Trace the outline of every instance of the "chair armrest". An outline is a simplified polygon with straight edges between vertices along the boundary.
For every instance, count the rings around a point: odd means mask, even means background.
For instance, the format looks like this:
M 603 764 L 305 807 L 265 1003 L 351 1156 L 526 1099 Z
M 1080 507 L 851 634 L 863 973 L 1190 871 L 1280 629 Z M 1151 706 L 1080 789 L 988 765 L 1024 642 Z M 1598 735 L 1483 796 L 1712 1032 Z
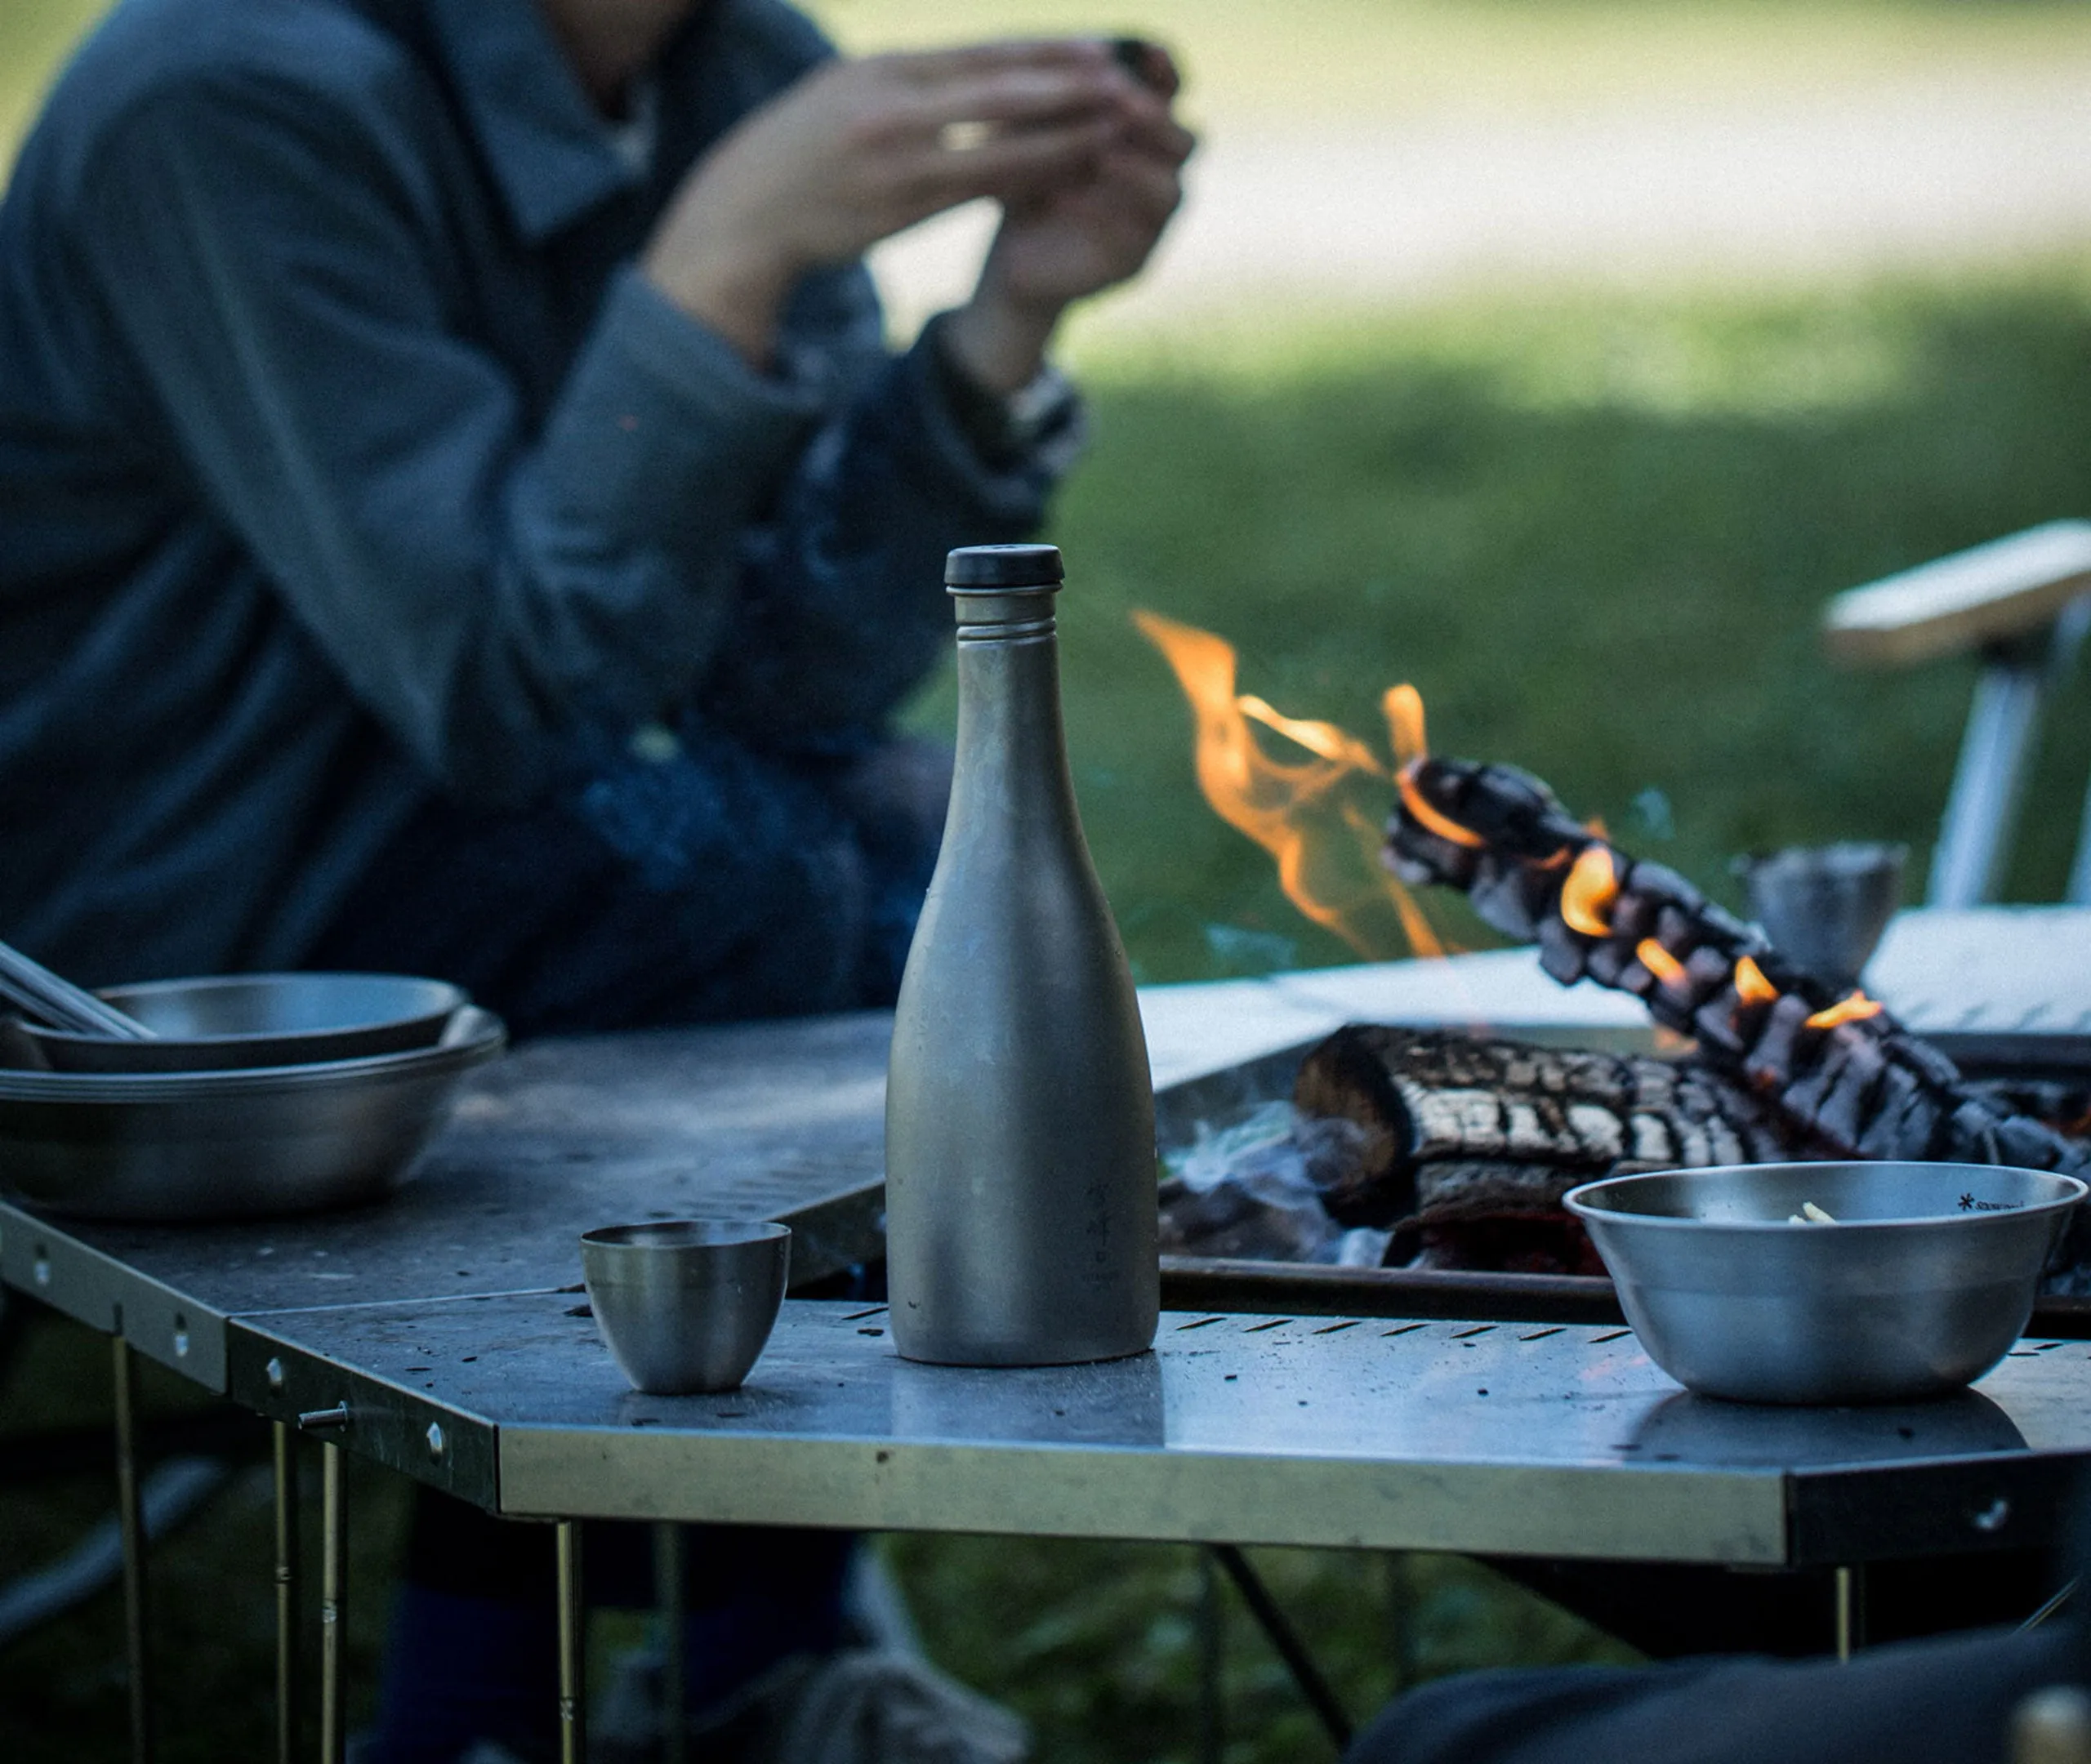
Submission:
M 1852 666 L 1903 666 L 2036 631 L 2049 624 L 2069 601 L 2091 590 L 2091 521 L 2063 520 L 2047 523 L 1841 593 L 1829 602 L 1824 616 L 1824 642 L 1831 660 Z

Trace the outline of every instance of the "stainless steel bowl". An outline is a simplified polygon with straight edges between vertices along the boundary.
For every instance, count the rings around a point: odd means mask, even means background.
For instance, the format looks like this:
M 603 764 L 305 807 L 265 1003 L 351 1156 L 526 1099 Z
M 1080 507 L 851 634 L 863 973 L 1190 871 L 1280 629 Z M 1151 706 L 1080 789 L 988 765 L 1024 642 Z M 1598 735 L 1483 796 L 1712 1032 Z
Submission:
M 740 1386 L 760 1356 L 778 1315 L 788 1280 L 790 1229 L 772 1222 L 691 1220 L 607 1227 L 586 1232 L 580 1239 L 584 1275 L 595 1321 L 617 1366 L 634 1388 L 652 1395 L 729 1391 Z
M 433 1046 L 455 1013 L 469 1001 L 461 989 L 440 980 L 385 974 L 286 973 L 174 980 L 103 989 L 96 995 L 154 1030 L 155 1040 L 123 1040 L 20 1022 L 17 1034 L 51 1070 L 69 1072 L 137 1073 L 269 1067 L 354 1058 Z
M 1565 1204 L 1585 1223 L 1612 1276 L 1626 1316 L 1651 1358 L 1686 1387 L 1708 1395 L 1756 1402 L 1832 1404 L 1906 1400 L 1958 1389 L 1994 1366 L 2026 1325 L 2044 1263 L 2087 1186 L 2076 1178 L 2011 1168 L 1935 1163 L 1824 1162 L 1730 1167 L 1609 1178 L 1572 1190 Z M 1789 1223 L 1810 1201 L 1836 1223 Z
M 383 1197 L 408 1178 L 414 1158 L 442 1121 L 455 1087 L 469 1070 L 501 1053 L 506 1036 L 498 1017 L 469 1005 L 453 1016 L 435 1046 L 358 1058 L 256 1070 L 135 1074 L 0 1071 L 0 1182 L 46 1210 L 76 1216 L 162 1222 L 275 1216 L 368 1202 Z

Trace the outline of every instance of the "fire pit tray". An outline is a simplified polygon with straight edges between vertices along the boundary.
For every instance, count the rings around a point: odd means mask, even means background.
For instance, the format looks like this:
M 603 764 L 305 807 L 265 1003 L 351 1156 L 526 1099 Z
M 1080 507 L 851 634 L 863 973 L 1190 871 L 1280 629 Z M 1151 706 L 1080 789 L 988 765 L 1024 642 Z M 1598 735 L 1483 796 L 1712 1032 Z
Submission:
M 1251 1259 L 1165 1255 L 1161 1259 L 1161 1303 L 1168 1310 L 1415 1318 L 1454 1318 L 1559 1324 L 1624 1324 L 1624 1316 L 1608 1277 L 1485 1272 L 1461 1270 L 1358 1268 Z
M 1161 1302 L 1166 1309 L 1226 1313 L 1476 1319 L 1506 1322 L 1625 1326 L 1624 1314 L 1609 1277 L 1429 1269 L 1349 1267 L 1270 1260 L 1165 1255 L 1161 1259 Z M 1190 1143 L 1199 1121 L 1286 1096 L 1310 1040 L 1162 1090 L 1157 1096 L 1158 1133 L 1165 1150 Z M 2082 1034 L 1937 1033 L 1927 1037 L 1972 1077 L 2091 1076 L 2091 1037 Z M 1647 1053 L 1656 1049 L 1653 1031 L 1513 1026 L 1488 1031 L 1540 1044 Z M 2091 1339 L 2091 1294 L 2042 1294 L 2037 1299 L 2026 1334 L 2051 1339 Z

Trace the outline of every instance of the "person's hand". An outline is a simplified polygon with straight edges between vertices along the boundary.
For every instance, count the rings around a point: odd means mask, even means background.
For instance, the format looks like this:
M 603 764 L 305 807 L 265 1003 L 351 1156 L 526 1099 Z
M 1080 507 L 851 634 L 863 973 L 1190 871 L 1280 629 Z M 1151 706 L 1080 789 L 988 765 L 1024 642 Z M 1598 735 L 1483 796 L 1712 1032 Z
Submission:
M 1000 198 L 1014 213 L 1032 213 L 1050 191 L 1086 188 L 1103 166 L 1125 157 L 1157 105 L 1099 42 L 1062 39 L 827 63 L 739 122 L 691 172 L 644 252 L 642 270 L 671 299 L 720 332 L 754 363 L 767 359 L 780 307 L 794 282 L 809 269 L 856 256 L 871 244 L 935 213 L 979 197 Z
M 1063 181 L 1004 198 L 1005 215 L 972 298 L 948 322 L 945 339 L 970 376 L 988 390 L 1012 393 L 1037 373 L 1055 325 L 1068 305 L 1132 277 L 1145 262 L 1181 198 L 1180 171 L 1196 143 L 1171 117 L 1169 109 L 1179 82 L 1166 52 L 1148 44 L 1141 87 L 1122 109 L 1119 130 L 1090 163 Z

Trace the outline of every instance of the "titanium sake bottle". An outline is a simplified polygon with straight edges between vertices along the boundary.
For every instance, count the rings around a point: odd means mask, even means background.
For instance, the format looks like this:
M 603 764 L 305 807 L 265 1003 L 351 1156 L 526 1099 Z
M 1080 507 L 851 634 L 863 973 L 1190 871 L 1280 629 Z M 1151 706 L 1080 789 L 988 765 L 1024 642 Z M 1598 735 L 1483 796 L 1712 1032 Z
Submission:
M 1129 969 L 1080 826 L 1063 741 L 1054 604 L 1063 572 L 1056 547 L 1028 545 L 965 547 L 949 553 L 945 578 L 956 611 L 959 700 L 956 777 L 940 853 L 899 991 L 885 1104 L 889 1321 L 898 1353 L 912 1360 L 981 1365 L 1055 1365 L 1130 1355 L 1151 1347 L 1159 1310 L 1154 1111 L 1145 1044 Z

